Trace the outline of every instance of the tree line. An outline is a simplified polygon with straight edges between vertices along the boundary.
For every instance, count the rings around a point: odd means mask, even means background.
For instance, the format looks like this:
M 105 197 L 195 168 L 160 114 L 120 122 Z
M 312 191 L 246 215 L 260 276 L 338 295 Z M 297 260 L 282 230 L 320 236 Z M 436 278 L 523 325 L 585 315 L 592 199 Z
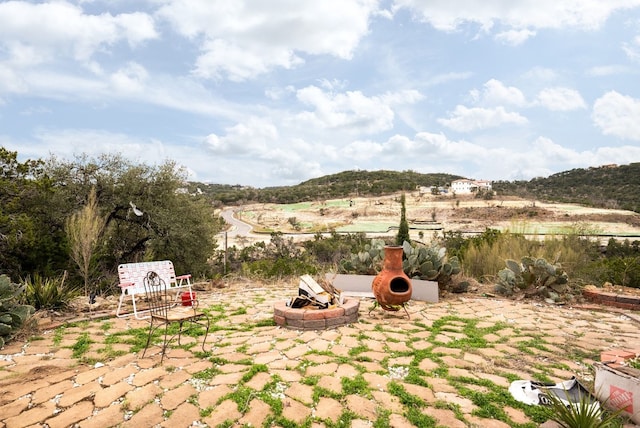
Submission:
M 223 229 L 223 221 L 216 215 L 209 199 L 187 191 L 186 171 L 170 160 L 158 166 L 133 163 L 116 154 L 104 155 L 94 158 L 79 156 L 72 160 L 62 160 L 55 157 L 45 160 L 18 161 L 17 153 L 0 147 L 0 272 L 17 282 L 34 275 L 50 277 L 69 272 L 69 281 L 94 285 L 97 289 L 113 287 L 116 283 L 117 266 L 121 263 L 168 259 L 173 261 L 177 271 L 205 276 L 211 268 L 209 259 L 216 247 L 216 234 Z

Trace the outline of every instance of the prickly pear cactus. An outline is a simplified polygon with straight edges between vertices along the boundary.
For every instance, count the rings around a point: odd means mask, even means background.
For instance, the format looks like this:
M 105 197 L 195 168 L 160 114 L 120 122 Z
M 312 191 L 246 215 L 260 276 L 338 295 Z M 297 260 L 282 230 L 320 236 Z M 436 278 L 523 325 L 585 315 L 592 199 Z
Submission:
M 10 340 L 13 336 L 23 324 L 29 316 L 35 312 L 35 308 L 29 305 L 19 304 L 19 298 L 24 290 L 24 285 L 20 286 L 11 282 L 8 276 L 4 275 L 0 275 L 0 348 L 2 348 L 6 342 Z
M 406 274 L 411 278 L 436 281 L 441 285 L 446 285 L 450 280 L 452 275 L 460 273 L 460 267 L 458 259 L 455 257 L 448 258 L 446 254 L 446 248 L 434 246 L 429 247 L 418 244 L 412 244 L 405 241 L 403 244 L 405 258 L 403 262 L 403 268 Z
M 506 260 L 506 268 L 498 272 L 498 282 L 496 286 L 496 291 L 505 295 L 512 295 L 519 291 L 523 291 L 528 296 L 539 295 L 555 302 L 562 300 L 561 294 L 565 291 L 565 285 L 568 281 L 568 277 L 566 273 L 559 264 L 552 264 L 541 258 L 535 259 L 531 257 L 523 257 L 520 263 L 514 260 Z
M 384 250 L 385 244 L 384 240 L 378 239 L 372 239 L 371 243 L 365 245 L 364 251 L 357 253 L 351 254 L 350 258 L 344 259 L 340 262 L 340 268 L 341 272 L 363 274 L 377 274 L 381 269 L 384 258 Z
M 445 247 L 428 247 L 420 244 L 403 241 L 403 271 L 411 278 L 437 281 L 441 286 L 449 283 L 452 275 L 460 273 L 460 266 L 457 257 L 447 258 Z M 372 239 L 371 243 L 365 247 L 365 251 L 355 254 L 351 254 L 350 258 L 342 260 L 340 264 L 341 273 L 374 274 L 379 272 L 383 264 L 385 241 L 380 239 Z

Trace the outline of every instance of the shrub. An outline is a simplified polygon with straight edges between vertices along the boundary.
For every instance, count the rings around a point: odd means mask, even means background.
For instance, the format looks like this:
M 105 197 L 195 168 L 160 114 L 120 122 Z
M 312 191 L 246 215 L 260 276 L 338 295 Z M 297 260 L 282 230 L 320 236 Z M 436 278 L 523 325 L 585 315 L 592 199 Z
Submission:
M 339 234 L 334 231 L 327 238 L 321 234 L 316 234 L 313 240 L 304 241 L 303 245 L 308 255 L 314 259 L 319 264 L 324 265 L 329 264 L 334 265 L 338 264 L 341 260 L 348 257 L 354 251 L 358 252 L 363 250 L 368 241 L 365 233 L 343 234 Z
M 35 308 L 29 305 L 19 304 L 20 298 L 24 290 L 25 286 L 12 283 L 7 275 L 0 275 L 0 348 L 14 336 L 29 316 L 35 312 Z
M 588 282 L 590 274 L 588 265 L 599 256 L 597 244 L 585 238 L 578 231 L 562 237 L 550 237 L 542 241 L 535 239 L 528 239 L 522 234 L 488 229 L 481 234 L 470 238 L 464 238 L 460 233 L 453 233 L 445 234 L 444 242 L 449 254 L 457 255 L 461 263 L 462 270 L 466 276 L 473 277 L 483 282 L 495 282 L 495 274 L 504 267 L 504 260 L 511 259 L 517 260 L 527 256 L 549 260 L 561 263 L 568 276 L 574 279 L 582 279 Z
M 243 275 L 252 276 L 258 276 L 262 278 L 280 278 L 290 276 L 298 276 L 308 274 L 312 275 L 317 273 L 317 268 L 315 264 L 306 262 L 304 259 L 288 258 L 279 257 L 275 259 L 264 259 L 242 263 L 242 271 Z
M 66 308 L 73 299 L 81 294 L 80 289 L 76 286 L 72 286 L 66 283 L 66 272 L 58 278 L 48 278 L 35 273 L 33 277 L 29 276 L 24 280 L 25 288 L 25 292 L 23 298 L 25 302 L 33 306 L 38 310 L 43 309 L 53 309 L 57 310 Z

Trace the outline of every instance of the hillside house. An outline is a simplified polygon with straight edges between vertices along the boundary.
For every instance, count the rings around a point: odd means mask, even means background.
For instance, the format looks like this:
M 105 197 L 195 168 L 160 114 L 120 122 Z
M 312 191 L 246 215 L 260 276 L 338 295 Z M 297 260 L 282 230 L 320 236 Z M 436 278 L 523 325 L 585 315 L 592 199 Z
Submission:
M 480 191 L 492 191 L 492 184 L 490 181 L 482 180 L 476 180 L 461 179 L 452 181 L 451 186 L 451 191 L 457 194 L 469 194 L 474 193 Z

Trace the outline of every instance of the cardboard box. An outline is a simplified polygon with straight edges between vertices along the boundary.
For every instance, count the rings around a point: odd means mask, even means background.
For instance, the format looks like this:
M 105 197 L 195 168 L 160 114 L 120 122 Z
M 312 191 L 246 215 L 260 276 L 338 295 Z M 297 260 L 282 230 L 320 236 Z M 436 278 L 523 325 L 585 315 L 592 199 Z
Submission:
M 633 422 L 640 424 L 640 370 L 635 369 L 628 367 L 622 367 L 612 368 L 605 364 L 594 362 L 595 373 L 594 392 L 597 398 L 608 407 L 612 409 L 622 409 L 624 414 L 630 417 Z
M 331 302 L 331 296 L 309 275 L 302 275 L 299 284 L 299 296 L 306 296 L 316 300 L 320 304 L 325 306 L 323 307 L 328 307 Z

